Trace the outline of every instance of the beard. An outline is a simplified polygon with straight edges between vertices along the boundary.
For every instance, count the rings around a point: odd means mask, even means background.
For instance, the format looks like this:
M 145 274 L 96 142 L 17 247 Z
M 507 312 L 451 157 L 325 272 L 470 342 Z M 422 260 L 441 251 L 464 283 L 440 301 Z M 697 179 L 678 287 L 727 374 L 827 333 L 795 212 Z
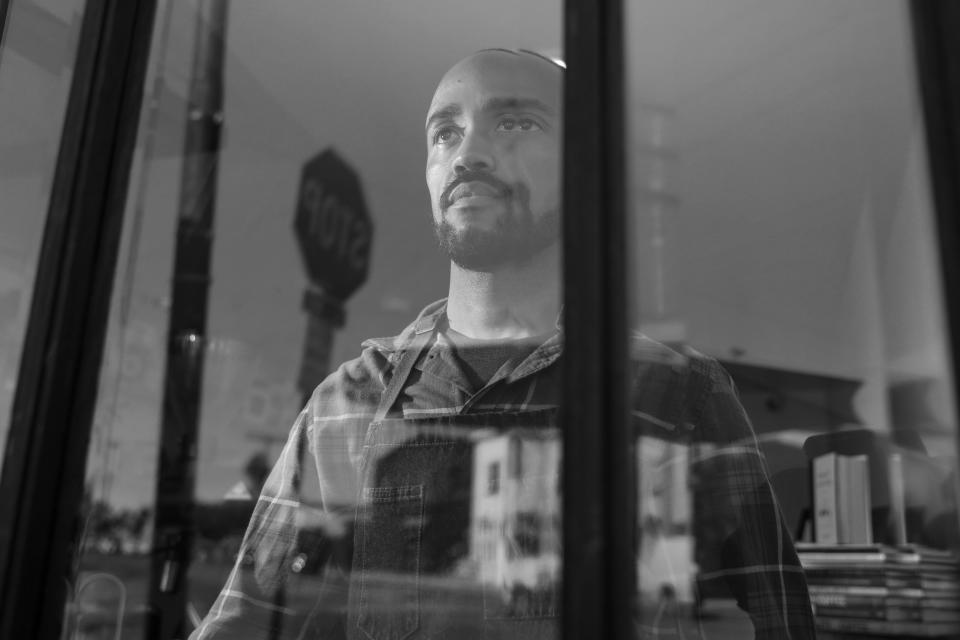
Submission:
M 523 264 L 558 241 L 560 232 L 560 209 L 549 210 L 536 217 L 531 212 L 526 189 L 515 189 L 516 196 L 510 199 L 507 210 L 500 215 L 492 227 L 481 229 L 468 227 L 460 229 L 455 229 L 443 215 L 439 222 L 434 221 L 434 228 L 440 247 L 454 263 L 466 270 L 478 272 L 491 272 L 505 266 Z

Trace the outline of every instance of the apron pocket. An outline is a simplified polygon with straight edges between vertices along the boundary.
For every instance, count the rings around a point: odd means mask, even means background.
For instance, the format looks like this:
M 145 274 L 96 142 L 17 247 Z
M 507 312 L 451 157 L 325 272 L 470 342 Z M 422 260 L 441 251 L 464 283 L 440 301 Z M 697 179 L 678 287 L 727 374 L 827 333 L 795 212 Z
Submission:
M 416 631 L 420 624 L 419 587 L 424 494 L 423 485 L 366 488 L 363 492 L 358 540 L 361 546 L 360 559 L 360 585 L 358 627 L 370 640 L 402 640 Z

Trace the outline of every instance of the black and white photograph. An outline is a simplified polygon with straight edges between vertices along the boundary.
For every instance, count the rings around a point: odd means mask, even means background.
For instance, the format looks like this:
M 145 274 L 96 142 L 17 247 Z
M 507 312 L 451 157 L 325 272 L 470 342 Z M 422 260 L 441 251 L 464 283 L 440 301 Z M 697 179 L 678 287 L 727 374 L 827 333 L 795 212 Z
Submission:
M 0 640 L 893 640 L 960 638 L 960 51 L 960 2 L 941 0 L 0 0 Z

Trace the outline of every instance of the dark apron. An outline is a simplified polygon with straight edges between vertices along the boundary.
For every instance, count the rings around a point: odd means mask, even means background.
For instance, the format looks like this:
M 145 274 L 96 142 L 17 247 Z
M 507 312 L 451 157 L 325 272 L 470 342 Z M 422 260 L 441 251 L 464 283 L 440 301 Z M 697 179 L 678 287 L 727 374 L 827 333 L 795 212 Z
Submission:
M 559 500 L 557 480 L 559 447 L 555 410 L 452 415 L 413 419 L 388 417 L 417 362 L 433 341 L 437 330 L 418 335 L 401 358 L 368 431 L 363 450 L 349 600 L 347 638 L 368 640 L 439 639 L 557 639 L 559 588 Z M 539 491 L 544 499 L 530 500 Z

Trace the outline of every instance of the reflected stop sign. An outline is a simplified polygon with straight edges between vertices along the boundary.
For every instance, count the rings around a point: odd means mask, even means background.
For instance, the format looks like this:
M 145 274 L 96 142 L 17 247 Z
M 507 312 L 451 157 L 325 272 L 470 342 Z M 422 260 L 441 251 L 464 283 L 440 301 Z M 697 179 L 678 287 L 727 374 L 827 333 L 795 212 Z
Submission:
M 366 208 L 358 175 L 333 149 L 327 148 L 305 164 L 302 171 L 294 223 L 295 233 L 310 280 L 335 299 L 346 300 L 366 280 L 372 237 L 372 225 Z

